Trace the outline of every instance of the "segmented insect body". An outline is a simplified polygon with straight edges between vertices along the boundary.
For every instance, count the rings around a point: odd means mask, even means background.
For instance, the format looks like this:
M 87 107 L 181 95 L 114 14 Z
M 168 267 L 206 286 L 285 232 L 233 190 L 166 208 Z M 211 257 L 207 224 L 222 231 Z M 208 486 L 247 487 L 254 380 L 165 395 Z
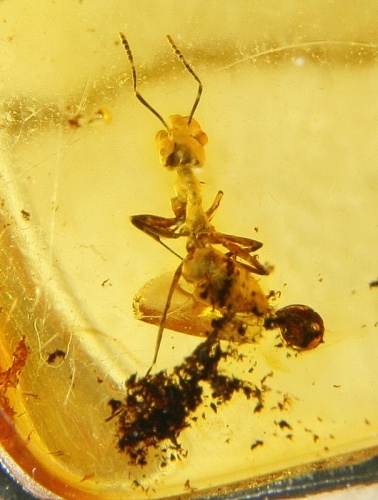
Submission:
M 258 283 L 247 269 L 233 259 L 210 246 L 199 248 L 188 254 L 183 263 L 182 274 L 186 281 L 193 284 L 195 299 L 216 309 L 226 312 L 251 313 L 258 317 L 265 316 L 269 310 L 269 304 Z
M 193 116 L 202 95 L 202 83 L 169 36 L 168 41 L 185 68 L 198 83 L 198 92 L 189 116 L 173 115 L 166 121 L 141 95 L 137 88 L 137 76 L 132 54 L 125 36 L 120 32 L 120 37 L 129 59 L 132 71 L 134 93 L 138 100 L 160 120 L 165 128 L 156 134 L 156 141 L 161 165 L 177 173 L 175 188 L 176 195 L 170 202 L 175 217 L 168 218 L 147 214 L 131 216 L 131 222 L 182 260 L 174 274 L 160 322 L 154 357 L 152 365 L 156 362 L 160 344 L 172 298 L 181 277 L 193 286 L 193 295 L 195 300 L 220 312 L 225 320 L 223 324 L 233 321 L 236 314 L 243 313 L 255 316 L 257 323 L 260 318 L 267 317 L 273 314 L 267 298 L 252 274 L 267 275 L 271 269 L 263 266 L 253 253 L 263 246 L 261 242 L 248 238 L 221 233 L 215 229 L 211 222 L 223 196 L 222 191 L 218 192 L 212 205 L 206 211 L 203 207 L 200 181 L 196 176 L 197 171 L 201 169 L 206 161 L 204 147 L 208 141 L 207 135 Z M 184 259 L 169 247 L 161 238 L 173 239 L 181 237 L 187 238 L 186 248 L 187 254 Z M 213 245 L 219 245 L 227 249 L 226 254 L 216 249 Z

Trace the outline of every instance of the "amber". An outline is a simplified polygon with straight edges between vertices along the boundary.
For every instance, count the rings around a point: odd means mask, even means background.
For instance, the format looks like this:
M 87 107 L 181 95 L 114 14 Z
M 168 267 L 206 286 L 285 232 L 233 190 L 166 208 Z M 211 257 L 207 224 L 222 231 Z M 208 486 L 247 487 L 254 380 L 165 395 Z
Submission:
M 376 3 L 351 2 L 347 10 L 336 2 L 276 2 L 274 8 L 258 2 L 106 2 L 58 2 L 0 3 L 2 27 L 0 146 L 1 177 L 0 332 L 1 461 L 37 497 L 132 499 L 231 492 L 374 455 L 377 450 L 377 291 L 376 282 L 377 88 Z M 175 433 L 175 451 L 170 440 L 149 446 L 143 467 L 120 448 L 120 416 L 128 394 L 126 384 L 134 391 L 150 366 L 157 337 L 156 319 L 148 324 L 135 317 L 132 305 L 136 294 L 145 299 L 146 284 L 167 276 L 168 286 L 156 287 L 155 315 L 164 308 L 170 280 L 181 261 L 129 223 L 131 214 L 151 214 L 173 217 L 170 200 L 174 195 L 175 173 L 161 166 L 154 138 L 163 125 L 135 99 L 127 58 L 117 35 L 122 29 L 132 44 L 141 92 L 165 119 L 174 114 L 190 115 L 198 88 L 167 45 L 164 35 L 169 32 L 199 76 L 205 89 L 194 115 L 207 135 L 206 161 L 199 174 L 205 207 L 210 207 L 220 189 L 225 194 L 212 222 L 219 231 L 262 241 L 259 262 L 275 267 L 270 275 L 256 278 L 275 310 L 301 303 L 317 312 L 324 322 L 324 341 L 314 349 L 298 351 L 283 343 L 278 330 L 259 329 L 252 343 L 220 342 L 223 353 L 216 370 L 227 390 L 229 379 L 254 389 L 249 398 L 243 389 L 233 391 L 225 401 L 205 379 L 198 382 L 204 393 Z M 207 338 L 185 334 L 185 328 L 202 328 L 201 319 L 189 308 L 180 319 L 179 302 L 170 313 L 181 331 L 165 329 L 157 364 L 149 376 L 169 379 Z M 185 256 L 185 237 L 171 243 L 176 254 Z M 189 288 L 182 295 L 190 301 Z

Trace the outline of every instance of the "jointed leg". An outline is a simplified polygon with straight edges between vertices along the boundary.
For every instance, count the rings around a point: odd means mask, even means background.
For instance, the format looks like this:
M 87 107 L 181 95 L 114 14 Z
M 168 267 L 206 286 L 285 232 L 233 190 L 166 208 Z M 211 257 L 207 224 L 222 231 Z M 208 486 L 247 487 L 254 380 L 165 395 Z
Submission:
M 136 215 L 130 217 L 132 224 L 140 230 L 151 237 L 175 255 L 181 259 L 183 258 L 179 255 L 161 240 L 161 238 L 179 238 L 180 234 L 176 231 L 178 226 L 179 226 L 177 218 L 168 218 L 152 215 Z
M 261 243 L 253 240 L 249 240 L 245 238 L 225 235 L 218 233 L 217 243 L 222 245 L 229 250 L 234 257 L 238 257 L 243 260 L 247 262 L 250 266 L 249 270 L 254 273 L 261 275 L 269 275 L 270 269 L 265 268 L 257 259 L 255 256 L 250 254 L 251 251 L 254 251 L 262 246 Z M 240 244 L 235 242 L 241 242 L 239 241 L 246 242 L 250 241 L 250 245 L 240 246 Z
M 223 196 L 223 192 L 222 191 L 218 191 L 218 192 L 213 203 L 210 208 L 206 211 L 206 213 L 209 219 L 210 222 L 211 220 L 219 206 L 220 203 Z
M 182 273 L 183 262 L 181 262 L 174 274 L 163 313 L 160 321 L 157 339 L 156 344 L 154 357 L 151 366 L 145 375 L 148 375 L 151 370 L 153 366 L 156 362 L 161 342 L 164 330 L 166 318 L 169 310 L 172 298 Z

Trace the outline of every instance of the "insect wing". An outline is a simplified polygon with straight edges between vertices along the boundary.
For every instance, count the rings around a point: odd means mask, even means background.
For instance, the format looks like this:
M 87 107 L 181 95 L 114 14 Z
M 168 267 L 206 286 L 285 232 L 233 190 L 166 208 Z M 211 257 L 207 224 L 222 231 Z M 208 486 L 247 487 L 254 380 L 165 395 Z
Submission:
M 165 328 L 178 332 L 201 337 L 206 337 L 208 333 L 213 330 L 212 322 L 221 318 L 220 312 L 196 300 L 189 289 L 185 289 L 186 284 L 183 279 L 183 284 L 179 283 L 173 295 L 171 305 L 164 326 Z M 171 273 L 166 273 L 147 282 L 134 297 L 133 304 L 134 316 L 139 320 L 159 327 L 172 279 Z M 224 340 L 241 343 L 246 342 L 254 342 L 262 330 L 261 321 L 252 314 L 244 315 L 239 314 L 219 331 L 219 339 Z
M 182 333 L 198 336 L 206 336 L 206 332 L 211 331 L 211 322 L 214 316 L 211 316 L 207 307 L 195 300 L 191 293 L 186 291 L 179 285 L 176 289 L 173 295 L 171 305 L 165 323 L 165 328 Z M 147 323 L 159 326 L 172 278 L 172 273 L 166 273 L 147 282 L 138 293 L 134 296 L 133 305 L 134 314 L 137 319 Z

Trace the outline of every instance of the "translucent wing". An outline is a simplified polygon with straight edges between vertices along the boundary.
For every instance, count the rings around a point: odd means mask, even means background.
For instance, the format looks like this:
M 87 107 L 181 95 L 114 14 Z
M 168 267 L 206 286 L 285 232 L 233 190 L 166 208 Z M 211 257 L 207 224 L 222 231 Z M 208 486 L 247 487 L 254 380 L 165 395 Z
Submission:
M 221 318 L 220 312 L 196 300 L 183 279 L 176 288 L 164 326 L 168 329 L 186 334 L 204 337 L 212 330 L 212 321 Z M 134 297 L 133 308 L 135 317 L 144 322 L 158 326 L 165 306 L 168 293 L 172 280 L 172 273 L 166 273 L 147 282 Z M 245 315 L 238 314 L 220 333 L 220 339 L 237 342 L 253 342 L 262 329 L 263 320 L 251 314 Z

